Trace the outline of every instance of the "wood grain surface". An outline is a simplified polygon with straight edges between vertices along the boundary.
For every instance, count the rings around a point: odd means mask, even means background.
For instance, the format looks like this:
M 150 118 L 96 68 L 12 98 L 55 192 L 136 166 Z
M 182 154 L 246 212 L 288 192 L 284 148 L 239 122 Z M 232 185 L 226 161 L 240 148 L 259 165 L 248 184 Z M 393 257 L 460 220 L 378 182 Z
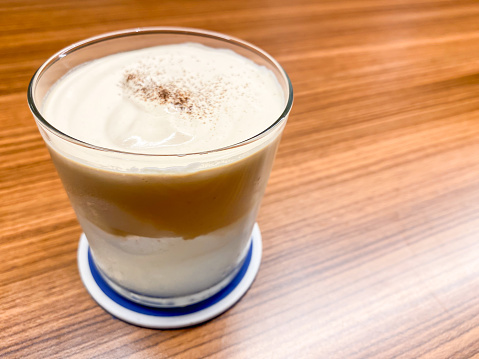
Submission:
M 460 358 L 479 357 L 479 2 L 457 0 L 292 0 L 115 1 L 111 0 L 9 1 L 0 5 L 0 358 Z M 53 53 L 76 41 L 108 31 L 137 27 L 170 25 L 203 28 L 233 35 L 258 45 L 277 58 L 289 74 L 295 89 L 295 101 L 258 218 L 263 233 L 264 257 L 258 277 L 245 297 L 228 312 L 209 322 L 193 328 L 164 331 L 145 329 L 126 324 L 103 311 L 85 291 L 77 271 L 76 250 L 81 231 L 26 103 L 26 87 L 35 70 Z

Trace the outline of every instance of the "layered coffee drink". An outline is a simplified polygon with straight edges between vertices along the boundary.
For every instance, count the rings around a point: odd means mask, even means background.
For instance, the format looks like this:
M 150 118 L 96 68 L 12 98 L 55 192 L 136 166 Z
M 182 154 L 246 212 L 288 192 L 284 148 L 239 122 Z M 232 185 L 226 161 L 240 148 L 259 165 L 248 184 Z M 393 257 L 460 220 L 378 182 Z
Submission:
M 222 289 L 235 275 L 246 255 L 254 223 L 265 188 L 284 123 L 272 128 L 285 110 L 287 97 L 275 74 L 269 69 L 229 49 L 206 46 L 196 42 L 181 42 L 124 51 L 100 57 L 75 66 L 56 80 L 45 93 L 40 110 L 42 117 L 64 138 L 60 140 L 47 133 L 50 153 L 90 245 L 95 262 L 103 277 L 115 290 L 129 298 L 144 304 L 160 306 L 182 306 L 201 301 Z

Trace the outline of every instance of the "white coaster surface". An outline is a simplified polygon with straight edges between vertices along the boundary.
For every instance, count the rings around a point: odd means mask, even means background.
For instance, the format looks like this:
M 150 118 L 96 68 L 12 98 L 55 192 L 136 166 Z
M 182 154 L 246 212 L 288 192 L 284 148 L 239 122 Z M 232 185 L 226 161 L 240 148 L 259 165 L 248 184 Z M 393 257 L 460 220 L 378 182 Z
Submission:
M 256 222 L 252 233 L 250 247 L 242 267 L 229 285 L 213 296 L 198 303 L 184 307 L 170 308 L 154 308 L 135 303 L 123 297 L 114 291 L 101 277 L 94 263 L 86 237 L 84 233 L 80 237 L 77 256 L 79 270 L 81 278 L 86 288 L 94 300 L 105 310 L 115 317 L 131 324 L 149 328 L 166 329 L 180 328 L 195 325 L 209 320 L 221 314 L 238 302 L 251 286 L 259 270 L 262 253 L 262 239 L 259 227 Z

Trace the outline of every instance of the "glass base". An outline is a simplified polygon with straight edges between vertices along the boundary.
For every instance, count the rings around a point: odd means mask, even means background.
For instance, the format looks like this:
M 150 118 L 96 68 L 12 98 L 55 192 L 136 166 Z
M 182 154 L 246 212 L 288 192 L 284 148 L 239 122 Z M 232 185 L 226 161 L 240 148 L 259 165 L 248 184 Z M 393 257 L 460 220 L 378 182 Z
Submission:
M 160 308 L 175 308 L 188 306 L 202 301 L 216 294 L 228 285 L 235 277 L 242 266 L 243 266 L 247 251 L 246 251 L 239 265 L 225 278 L 217 284 L 205 290 L 190 295 L 179 297 L 168 297 L 164 298 L 160 297 L 153 297 L 140 294 L 129 290 L 117 284 L 113 281 L 97 266 L 96 267 L 102 278 L 115 292 L 132 301 L 146 306 Z M 251 244 L 251 239 L 246 248 L 248 249 Z

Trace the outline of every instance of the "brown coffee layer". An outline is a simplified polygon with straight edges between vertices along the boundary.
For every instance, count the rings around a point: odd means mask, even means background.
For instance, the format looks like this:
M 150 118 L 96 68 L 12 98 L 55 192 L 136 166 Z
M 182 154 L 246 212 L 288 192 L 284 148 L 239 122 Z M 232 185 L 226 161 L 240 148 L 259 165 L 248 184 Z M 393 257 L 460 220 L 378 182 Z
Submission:
M 135 235 L 145 237 L 181 237 L 185 239 L 191 239 L 230 225 L 256 208 L 260 201 L 266 185 L 277 145 L 277 141 L 253 155 L 230 164 L 190 174 L 156 174 L 124 173 L 94 168 L 69 159 L 51 150 L 51 155 L 77 215 L 85 218 L 105 231 L 118 236 Z

